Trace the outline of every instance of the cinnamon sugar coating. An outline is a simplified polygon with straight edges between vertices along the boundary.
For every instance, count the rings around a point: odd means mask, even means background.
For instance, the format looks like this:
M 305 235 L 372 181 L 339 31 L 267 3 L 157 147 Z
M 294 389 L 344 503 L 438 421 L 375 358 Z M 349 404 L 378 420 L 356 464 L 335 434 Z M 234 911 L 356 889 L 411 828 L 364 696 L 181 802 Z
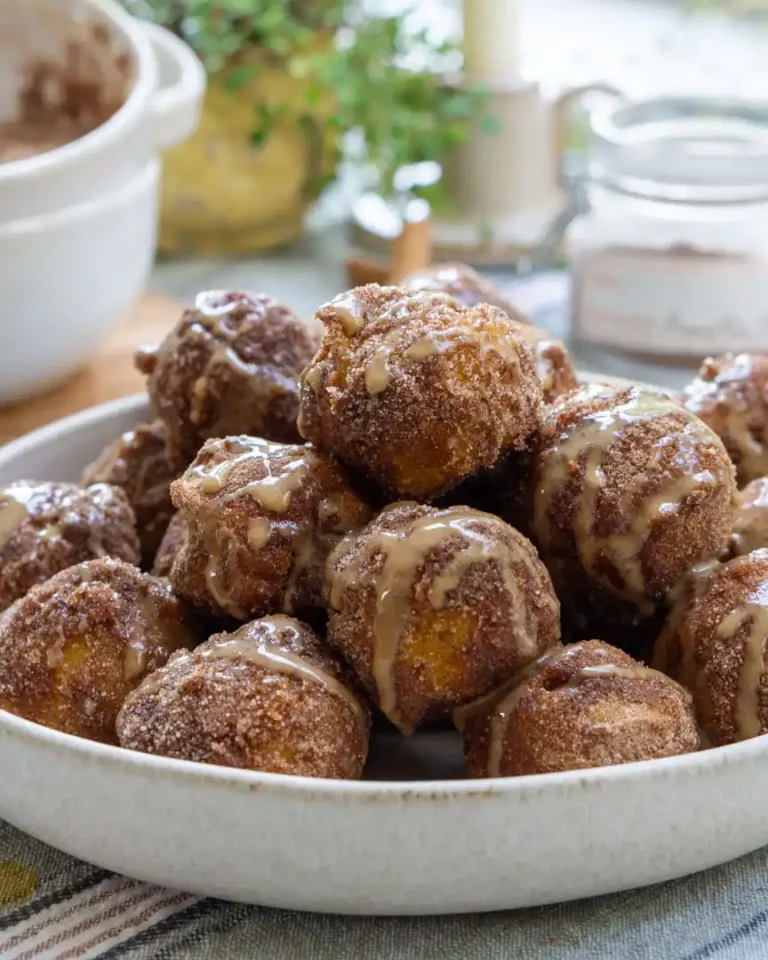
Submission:
M 123 491 L 113 486 L 98 484 L 85 489 L 72 483 L 37 481 L 18 481 L 0 489 L 0 610 L 4 610 L 36 584 L 43 582 L 56 573 L 79 562 L 108 555 L 133 563 L 139 563 L 139 545 L 133 512 Z
M 522 327 L 522 332 L 536 358 L 537 372 L 542 385 L 545 403 L 552 403 L 579 387 L 579 381 L 570 354 L 562 342 L 553 338 L 545 331 L 533 326 Z
M 335 461 L 309 446 L 283 445 L 245 436 L 207 441 L 186 473 L 172 486 L 172 495 L 188 533 L 180 545 L 169 576 L 178 594 L 199 608 L 215 615 L 227 614 L 241 621 L 280 610 L 305 614 L 322 606 L 322 582 L 326 557 L 341 536 L 367 522 L 371 511 L 355 492 Z
M 443 292 L 453 297 L 465 306 L 474 307 L 484 303 L 503 310 L 513 320 L 526 326 L 530 321 L 499 288 L 468 265 L 455 262 L 443 262 L 411 273 L 402 280 L 401 287 L 412 292 Z
M 457 711 L 454 718 L 463 730 L 467 769 L 470 777 L 530 775 L 619 764 L 695 752 L 700 745 L 689 693 L 671 679 L 642 665 L 623 652 L 603 642 L 594 640 L 556 648 L 490 697 Z
M 739 493 L 738 502 L 731 543 L 732 555 L 744 555 L 761 548 L 768 547 L 768 477 L 762 477 L 751 482 Z
M 74 735 L 107 743 L 116 743 L 115 718 L 126 696 L 145 676 L 165 663 L 172 651 L 199 643 L 195 622 L 167 585 L 122 561 L 104 558 L 72 566 L 32 589 L 0 616 L 0 708 L 36 722 Z
M 651 624 L 665 606 L 667 593 L 693 565 L 726 551 L 733 523 L 736 491 L 733 467 L 719 438 L 703 423 L 666 395 L 638 388 L 622 390 L 596 385 L 582 388 L 553 408 L 545 419 L 536 460 L 533 492 L 532 531 L 579 640 L 598 628 L 607 638 L 623 646 L 630 637 L 632 625 Z
M 167 431 L 161 420 L 148 424 L 140 424 L 108 445 L 99 457 L 84 470 L 81 481 L 85 487 L 99 483 L 113 484 L 124 491 L 134 511 L 141 548 L 142 563 L 146 568 L 151 565 L 174 511 L 170 496 L 170 484 L 180 473 L 169 461 L 166 452 Z
M 148 389 L 152 405 L 168 429 L 168 455 L 173 462 L 183 468 L 193 459 L 205 439 L 246 432 L 277 441 L 291 442 L 299 439 L 296 427 L 298 407 L 298 376 L 317 348 L 317 336 L 286 307 L 264 295 L 236 292 L 213 291 L 199 294 L 194 309 L 186 310 L 174 329 L 156 350 L 140 350 L 135 358 L 138 368 L 148 376 Z
M 370 285 L 350 291 L 320 309 L 317 316 L 326 326 L 320 349 L 301 377 L 299 427 L 303 436 L 366 478 L 387 498 L 408 497 L 425 500 L 448 490 L 478 471 L 491 466 L 506 450 L 527 448 L 539 427 L 542 393 L 533 356 L 518 325 L 493 306 L 464 307 L 456 299 L 441 293 L 410 293 L 400 288 Z
M 656 645 L 653 664 L 692 691 L 699 726 L 714 745 L 722 745 L 768 733 L 768 671 L 766 667 L 766 640 L 768 636 L 768 550 L 761 549 L 723 564 L 704 565 L 691 573 L 683 585 Z
M 175 512 L 172 517 L 154 559 L 151 571 L 152 575 L 162 578 L 168 578 L 176 557 L 186 545 L 187 525 L 186 521 L 181 513 Z
M 503 310 L 510 319 L 522 325 L 522 332 L 536 358 L 537 372 L 541 381 L 545 400 L 548 404 L 578 385 L 578 381 L 569 353 L 561 341 L 551 338 L 549 334 L 531 325 L 528 319 L 503 292 L 470 267 L 460 263 L 439 263 L 408 275 L 402 282 L 402 286 L 409 291 L 424 291 L 443 292 L 452 296 L 468 307 L 475 307 L 481 304 L 489 304 Z
M 454 706 L 487 692 L 560 639 L 559 606 L 547 572 L 531 543 L 496 517 L 464 507 L 439 509 L 402 501 L 385 509 L 363 530 L 346 538 L 329 557 L 325 589 L 329 605 L 328 642 L 350 663 L 374 702 L 403 733 L 410 733 L 418 725 L 445 717 Z
M 367 756 L 370 713 L 353 688 L 354 681 L 307 626 L 283 615 L 250 622 L 233 633 L 216 635 L 190 653 L 177 653 L 126 700 L 116 725 L 122 747 L 202 763 L 300 776 L 359 779 Z
M 744 353 L 736 355 L 728 354 L 704 360 L 697 377 L 684 391 L 686 408 L 706 422 L 721 438 L 736 467 L 739 485 L 743 486 L 753 480 L 768 474 L 768 356 Z

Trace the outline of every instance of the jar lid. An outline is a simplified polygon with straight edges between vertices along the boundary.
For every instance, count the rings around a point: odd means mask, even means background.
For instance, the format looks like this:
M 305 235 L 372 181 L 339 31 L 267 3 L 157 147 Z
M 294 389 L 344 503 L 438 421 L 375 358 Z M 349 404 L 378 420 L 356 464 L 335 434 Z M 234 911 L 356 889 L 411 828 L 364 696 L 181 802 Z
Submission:
M 591 178 L 639 195 L 656 196 L 681 202 L 740 202 L 768 197 L 768 110 L 756 104 L 729 100 L 694 98 L 668 98 L 635 103 L 613 102 L 594 112 L 591 118 L 592 136 Z

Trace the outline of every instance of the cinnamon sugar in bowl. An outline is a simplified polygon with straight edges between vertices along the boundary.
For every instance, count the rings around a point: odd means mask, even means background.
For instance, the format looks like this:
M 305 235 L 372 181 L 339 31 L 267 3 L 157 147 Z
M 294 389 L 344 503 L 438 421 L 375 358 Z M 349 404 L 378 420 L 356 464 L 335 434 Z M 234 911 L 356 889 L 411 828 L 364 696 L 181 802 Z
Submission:
M 204 70 L 191 49 L 167 30 L 132 19 L 115 0 L 5 0 L 0 6 L 0 300 L 4 308 L 0 324 L 0 404 L 19 400 L 51 385 L 81 365 L 122 318 L 145 285 L 154 258 L 157 222 L 160 148 L 184 138 L 194 130 L 204 87 Z
M 114 0 L 8 0 L 0 6 L 0 225 L 62 209 L 113 190 L 144 168 L 164 146 L 188 136 L 195 129 L 204 86 L 204 71 L 191 50 L 166 30 L 136 21 Z M 168 84 L 160 86 L 161 73 L 173 77 Z

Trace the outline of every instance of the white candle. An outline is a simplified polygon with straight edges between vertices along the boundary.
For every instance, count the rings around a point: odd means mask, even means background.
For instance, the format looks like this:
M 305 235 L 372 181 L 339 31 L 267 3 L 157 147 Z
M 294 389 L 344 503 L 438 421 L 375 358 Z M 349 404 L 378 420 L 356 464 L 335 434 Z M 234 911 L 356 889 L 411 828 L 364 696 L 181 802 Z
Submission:
M 463 5 L 465 75 L 471 80 L 482 81 L 489 84 L 519 81 L 518 30 L 519 0 L 464 0 Z

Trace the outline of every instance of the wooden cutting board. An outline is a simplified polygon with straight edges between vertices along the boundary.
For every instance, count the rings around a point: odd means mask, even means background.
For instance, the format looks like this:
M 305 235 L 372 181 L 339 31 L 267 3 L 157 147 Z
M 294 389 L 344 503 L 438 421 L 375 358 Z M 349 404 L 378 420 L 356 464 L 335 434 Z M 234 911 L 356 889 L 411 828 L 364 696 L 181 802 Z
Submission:
M 144 379 L 133 367 L 133 353 L 139 345 L 159 342 L 179 317 L 181 308 L 177 302 L 161 294 L 145 293 L 125 319 L 84 368 L 45 394 L 11 406 L 0 407 L 0 445 L 51 421 L 105 401 L 144 390 Z

